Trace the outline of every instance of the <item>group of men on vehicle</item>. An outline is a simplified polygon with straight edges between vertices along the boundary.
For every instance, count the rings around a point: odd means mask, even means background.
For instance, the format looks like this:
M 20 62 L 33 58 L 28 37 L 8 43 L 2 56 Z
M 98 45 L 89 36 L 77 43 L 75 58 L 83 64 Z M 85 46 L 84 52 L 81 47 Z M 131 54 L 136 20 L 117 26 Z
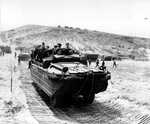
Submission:
M 70 55 L 74 53 L 75 53 L 79 54 L 80 53 L 70 48 L 70 44 L 68 43 L 66 43 L 66 48 L 62 48 L 61 46 L 63 45 L 60 43 L 58 43 L 58 44 L 53 47 L 55 48 L 49 49 L 49 46 L 46 47 L 44 42 L 43 41 L 42 45 L 38 45 L 37 48 L 36 46 L 34 50 L 31 50 L 31 55 L 30 53 L 31 60 L 29 62 L 29 69 L 30 67 L 30 66 L 33 60 L 37 61 L 41 63 L 43 62 L 43 58 L 48 57 L 50 57 L 52 55 Z M 101 66 L 99 66 L 99 61 L 97 58 L 96 63 L 96 67 L 97 67 L 102 70 L 105 70 L 106 68 L 104 60 Z M 89 67 L 90 65 L 90 60 L 89 62 Z
M 36 61 L 40 62 L 44 61 L 42 59 L 46 57 L 50 57 L 49 56 L 57 54 L 58 55 L 71 55 L 72 53 L 76 53 L 74 52 L 76 51 L 70 48 L 70 44 L 68 43 L 66 43 L 66 48 L 61 48 L 62 44 L 60 43 L 58 43 L 58 44 L 53 47 L 55 48 L 49 49 L 49 46 L 46 47 L 44 42 L 43 41 L 42 45 L 37 45 L 39 46 L 35 47 L 35 50 L 31 50 L 31 56 L 30 54 L 31 60 L 35 59 Z

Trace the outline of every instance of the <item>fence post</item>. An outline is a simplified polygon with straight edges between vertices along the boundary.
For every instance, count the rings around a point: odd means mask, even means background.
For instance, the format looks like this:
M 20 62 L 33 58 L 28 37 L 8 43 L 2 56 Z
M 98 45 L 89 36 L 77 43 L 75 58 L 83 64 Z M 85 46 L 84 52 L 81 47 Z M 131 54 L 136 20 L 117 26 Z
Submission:
M 12 91 L 13 79 L 13 69 L 11 69 L 11 93 Z

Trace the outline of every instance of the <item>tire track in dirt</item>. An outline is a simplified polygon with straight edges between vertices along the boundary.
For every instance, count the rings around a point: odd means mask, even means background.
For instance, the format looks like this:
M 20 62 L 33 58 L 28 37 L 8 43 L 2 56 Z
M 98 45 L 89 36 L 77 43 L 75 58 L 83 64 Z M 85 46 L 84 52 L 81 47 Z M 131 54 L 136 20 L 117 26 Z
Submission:
M 74 119 L 70 118 L 66 113 L 62 111 L 58 108 L 55 108 L 51 106 L 50 102 L 50 98 L 41 90 L 39 90 L 38 86 L 32 82 L 30 75 L 29 70 L 25 69 L 25 68 L 22 64 L 20 67 L 21 73 L 20 80 L 21 80 L 23 85 L 21 87 L 23 90 L 25 94 L 27 99 L 27 103 L 32 116 L 40 123 L 38 124 L 70 124 L 74 123 L 73 124 L 77 123 Z
M 143 113 L 139 110 L 132 109 L 128 108 L 124 108 L 123 106 L 118 104 L 119 103 L 113 102 L 97 101 L 95 100 L 93 104 L 87 106 L 83 105 L 78 105 L 73 107 L 66 111 L 71 117 L 75 119 L 80 123 L 86 123 L 93 124 L 97 123 L 108 124 L 149 124 L 150 122 L 150 115 L 146 113 Z
M 23 89 L 25 93 L 27 98 L 27 102 L 29 106 L 29 109 L 33 117 L 35 117 L 36 120 L 41 124 L 49 124 L 47 123 L 56 124 L 62 124 L 66 123 L 68 124 L 77 123 L 76 121 L 69 117 L 62 111 L 60 111 L 60 110 L 56 108 L 56 109 L 51 106 L 47 95 L 44 92 L 40 91 L 39 91 L 41 95 L 44 94 L 44 96 L 43 95 L 41 99 L 41 96 L 36 92 L 35 87 L 34 88 L 31 84 L 33 83 L 29 83 L 25 82 L 23 84 L 22 90 Z M 43 99 L 44 98 L 44 101 Z

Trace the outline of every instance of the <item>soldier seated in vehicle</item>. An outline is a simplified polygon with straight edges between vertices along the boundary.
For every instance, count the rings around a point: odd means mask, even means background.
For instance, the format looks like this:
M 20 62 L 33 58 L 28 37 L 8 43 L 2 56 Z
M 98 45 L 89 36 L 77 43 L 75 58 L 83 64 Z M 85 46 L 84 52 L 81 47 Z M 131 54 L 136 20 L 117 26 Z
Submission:
M 70 44 L 68 43 L 66 43 L 66 48 L 64 50 L 64 54 L 66 55 L 70 55 L 74 53 L 75 51 L 74 50 L 70 48 Z
M 52 52 L 52 55 L 55 55 L 57 50 L 57 47 L 59 46 L 55 45 L 53 49 L 52 47 L 53 54 Z
M 56 46 L 58 46 L 56 50 L 56 54 L 61 55 L 62 55 L 62 47 L 61 49 L 62 44 L 58 43 L 58 45 Z
M 49 57 L 53 54 L 53 50 L 51 49 L 47 50 L 46 49 L 43 53 L 43 58 L 41 59 L 48 57 Z

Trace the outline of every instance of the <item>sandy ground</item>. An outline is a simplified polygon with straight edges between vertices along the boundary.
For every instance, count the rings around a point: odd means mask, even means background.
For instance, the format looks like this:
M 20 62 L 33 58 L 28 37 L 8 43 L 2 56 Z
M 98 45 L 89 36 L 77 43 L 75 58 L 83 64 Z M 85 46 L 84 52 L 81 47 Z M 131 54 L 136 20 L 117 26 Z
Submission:
M 5 56 L 0 56 L 0 94 L 0 124 L 36 124 L 38 123 L 31 115 L 28 109 L 28 106 L 26 102 L 26 97 L 24 93 L 21 89 L 20 86 L 22 85 L 20 80 L 18 80 L 19 76 L 20 76 L 20 72 L 18 69 L 17 61 L 14 58 L 13 60 L 14 56 L 13 54 L 5 54 Z M 11 88 L 11 76 L 12 78 L 12 91 Z M 12 68 L 13 66 L 13 70 Z
M 146 112 L 150 113 L 150 71 L 150 62 L 146 62 L 129 60 L 124 60 L 122 61 L 117 61 L 117 68 L 113 68 L 113 61 L 106 61 L 105 63 L 107 67 L 107 68 L 111 73 L 112 78 L 111 79 L 109 82 L 109 85 L 107 91 L 97 95 L 97 98 L 103 99 L 107 99 L 109 102 L 113 102 L 114 101 L 119 103 L 126 107 L 132 106 L 134 108 L 140 109 Z M 100 98 L 99 96 L 100 94 Z
M 146 62 L 129 60 L 124 60 L 122 61 L 117 61 L 117 68 L 113 68 L 113 61 L 106 61 L 105 63 L 107 67 L 107 68 L 111 73 L 112 78 L 111 79 L 108 86 L 107 90 L 104 92 L 96 94 L 96 101 L 104 101 L 110 103 L 116 102 L 118 103 L 125 108 L 129 108 L 140 111 L 142 113 L 146 113 L 150 116 L 150 82 L 149 84 L 150 76 L 150 62 Z M 20 81 L 18 78 L 20 74 L 20 73 L 17 66 L 17 61 L 11 59 L 12 57 L 13 56 L 8 54 L 3 57 L 1 55 L 0 60 L 0 64 L 4 66 L 0 66 L 0 124 L 6 124 L 4 123 L 13 124 L 28 124 L 32 123 L 34 124 L 38 123 L 31 115 L 28 109 L 28 106 L 26 102 L 26 98 L 23 91 L 21 90 L 20 86 L 22 85 Z M 11 65 L 13 65 L 9 63 L 15 63 L 15 67 L 13 77 L 13 89 L 12 87 L 13 94 L 11 91 Z M 71 114 L 72 108 L 68 113 L 70 112 Z M 94 65 L 96 63 L 93 63 L 93 67 Z

